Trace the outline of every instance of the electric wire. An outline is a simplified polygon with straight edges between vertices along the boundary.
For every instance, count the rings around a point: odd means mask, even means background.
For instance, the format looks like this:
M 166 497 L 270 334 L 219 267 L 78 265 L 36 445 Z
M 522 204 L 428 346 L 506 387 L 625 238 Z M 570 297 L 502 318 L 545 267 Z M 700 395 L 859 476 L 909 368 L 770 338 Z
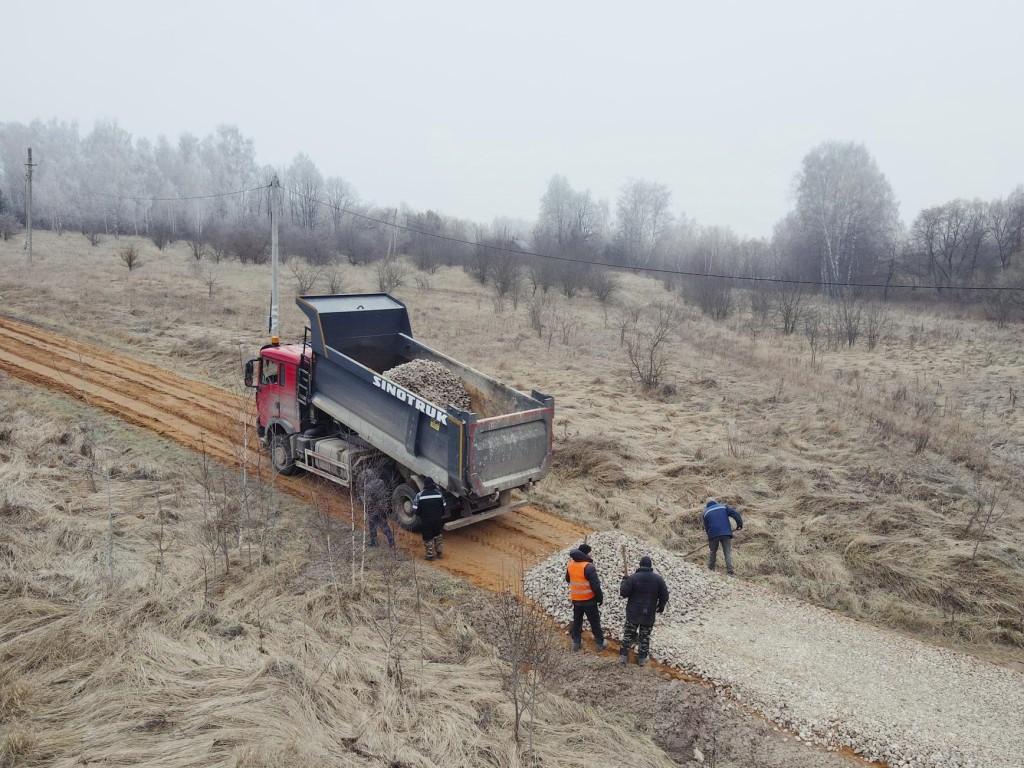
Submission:
M 218 198 L 244 194 L 263 189 L 269 189 L 271 185 L 260 185 L 246 189 L 202 195 L 175 197 L 142 197 L 94 191 L 86 187 L 73 188 L 68 185 L 61 184 L 62 187 L 70 191 L 81 192 L 92 196 L 146 202 L 172 202 L 201 200 Z
M 347 209 L 281 186 L 281 189 L 295 196 L 338 212 L 399 230 L 460 244 L 518 255 L 626 271 L 674 276 L 749 282 L 813 286 L 821 288 L 829 287 L 924 291 L 930 290 L 985 291 L 1006 291 L 1021 290 L 1012 286 L 944 286 L 921 284 L 883 283 L 860 283 L 796 279 L 786 278 L 705 273 L 641 266 L 622 265 L 553 255 L 503 246 L 471 241 L 437 233 L 428 232 Z

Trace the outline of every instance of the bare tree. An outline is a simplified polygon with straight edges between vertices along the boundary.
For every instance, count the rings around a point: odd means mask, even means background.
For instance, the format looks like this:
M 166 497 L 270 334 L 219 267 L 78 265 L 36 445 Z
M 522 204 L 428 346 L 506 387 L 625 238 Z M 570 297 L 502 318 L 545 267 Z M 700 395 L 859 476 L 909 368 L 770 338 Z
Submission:
M 992 201 L 987 207 L 987 225 L 995 246 L 1000 268 L 1004 271 L 1010 268 L 1014 255 L 1024 250 L 1024 186 L 1020 186 L 1007 198 Z
M 508 582 L 503 590 L 495 596 L 492 614 L 496 643 L 502 661 L 500 669 L 503 688 L 513 707 L 513 738 L 517 744 L 521 743 L 524 716 L 531 715 L 527 731 L 532 736 L 536 707 L 544 692 L 543 682 L 558 667 L 559 651 L 556 636 L 550 625 L 550 620 L 543 610 L 523 596 L 521 577 Z
M 616 210 L 617 215 L 615 239 L 617 252 L 621 254 L 626 266 L 641 267 L 660 263 L 661 252 L 666 243 L 668 233 L 672 223 L 672 215 L 670 211 L 671 192 L 666 185 L 643 180 L 630 180 L 623 188 L 617 201 Z
M 940 294 L 952 294 L 955 288 L 971 284 L 977 270 L 989 233 L 986 209 L 980 201 L 955 200 L 948 203 L 923 210 L 916 218 L 911 228 L 909 261 L 919 274 L 926 274 L 935 284 Z
M 883 257 L 888 254 L 898 226 L 898 208 L 891 186 L 866 148 L 861 144 L 832 141 L 816 146 L 804 159 L 796 184 L 797 203 L 796 211 L 801 233 L 807 240 L 820 265 L 820 277 L 830 295 L 842 294 L 842 286 L 873 275 Z
M 221 276 L 221 264 L 210 260 L 200 262 L 198 261 L 192 262 L 192 275 L 208 288 L 208 298 L 212 298 L 214 287 L 220 282 Z

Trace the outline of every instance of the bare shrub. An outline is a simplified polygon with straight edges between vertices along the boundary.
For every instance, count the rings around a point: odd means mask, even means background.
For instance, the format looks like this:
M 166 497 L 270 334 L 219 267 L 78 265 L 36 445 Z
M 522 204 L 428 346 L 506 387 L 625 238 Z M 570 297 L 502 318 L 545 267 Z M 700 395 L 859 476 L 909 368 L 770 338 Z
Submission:
M 668 361 L 668 349 L 670 338 L 678 319 L 678 311 L 674 305 L 657 304 L 626 336 L 627 355 L 631 368 L 631 375 L 648 390 L 657 389 Z
M 811 359 L 812 367 L 817 361 L 818 351 L 822 340 L 823 322 L 820 314 L 816 312 L 812 311 L 807 313 L 804 319 L 804 333 L 811 351 Z
M 554 308 L 550 299 L 542 294 L 541 296 L 533 296 L 528 303 L 527 307 L 529 315 L 531 328 L 537 332 L 538 338 L 542 337 L 552 315 Z
M 602 304 L 607 304 L 613 297 L 620 288 L 620 282 L 618 274 L 609 268 L 595 267 L 588 276 L 587 283 L 587 288 L 598 301 Z
M 378 262 L 376 271 L 379 292 L 388 293 L 404 285 L 407 278 L 411 270 L 409 266 L 401 262 L 396 258 L 386 258 Z
M 103 238 L 99 228 L 94 225 L 91 225 L 86 227 L 85 231 L 83 233 L 91 247 L 96 247 L 103 242 Z
M 574 261 L 562 261 L 558 269 L 558 282 L 561 292 L 569 299 L 573 298 L 587 285 L 587 266 Z
M 807 295 L 802 286 L 794 281 L 781 280 L 772 284 L 770 294 L 773 311 L 780 323 L 780 329 L 784 335 L 791 335 L 797 330 L 806 310 Z
M 289 269 L 294 279 L 294 283 L 297 295 L 308 295 L 312 290 L 319 278 L 321 273 L 320 269 L 309 264 L 299 258 L 292 258 L 288 263 Z
M 760 329 L 766 329 L 772 316 L 773 308 L 772 298 L 767 288 L 763 285 L 755 284 L 751 289 L 748 294 L 751 312 L 752 317 Z
M 208 247 L 207 243 L 202 238 L 194 237 L 187 241 L 187 246 L 191 255 L 196 261 L 200 261 L 207 255 Z
M 881 339 L 888 330 L 889 324 L 888 316 L 884 308 L 878 304 L 871 304 L 867 310 L 864 320 L 865 339 L 869 350 L 873 351 Z
M 130 244 L 119 250 L 119 256 L 122 261 L 130 272 L 137 268 L 142 266 L 139 250 L 134 244 Z
M 703 275 L 688 279 L 683 285 L 683 294 L 685 299 L 699 308 L 704 314 L 717 320 L 724 320 L 731 315 L 734 309 L 733 290 L 729 280 L 724 278 Z
M 192 262 L 192 272 L 193 276 L 208 288 L 208 298 L 212 298 L 214 287 L 219 283 L 221 275 L 220 272 L 221 266 L 219 263 L 209 260 L 202 262 L 198 261 Z
M 339 294 L 343 292 L 344 286 L 343 271 L 340 264 L 335 263 L 325 270 L 324 275 L 329 294 Z
M 841 337 L 849 348 L 853 348 L 861 334 L 863 319 L 863 307 L 857 299 L 847 296 L 840 300 L 837 309 L 837 316 Z
M 174 239 L 172 230 L 170 225 L 163 221 L 155 221 L 150 226 L 150 238 L 159 251 L 163 251 L 169 243 L 172 243 Z
M 7 241 L 18 234 L 22 229 L 18 220 L 13 214 L 7 213 L 3 213 L 0 217 L 0 239 Z
M 520 262 L 521 257 L 514 253 L 500 252 L 495 254 L 491 267 L 491 278 L 495 294 L 499 301 L 507 297 L 512 299 L 513 307 L 517 308 L 522 293 L 523 281 L 523 271 Z
M 244 227 L 237 229 L 228 236 L 230 252 L 243 264 L 261 265 L 268 263 L 270 256 L 270 245 L 267 235 L 252 228 Z
M 522 743 L 523 715 L 530 713 L 530 734 L 532 738 L 532 725 L 536 720 L 536 707 L 544 692 L 544 679 L 555 671 L 558 665 L 559 649 L 547 615 L 539 606 L 525 599 L 522 593 L 522 575 L 514 581 L 509 581 L 504 590 L 495 596 L 492 615 L 496 646 L 503 662 L 500 669 L 503 690 L 513 707 L 513 736 L 516 743 Z
M 642 308 L 625 300 L 617 309 L 614 316 L 616 325 L 619 329 L 620 347 L 625 345 L 627 335 L 637 324 L 639 320 Z

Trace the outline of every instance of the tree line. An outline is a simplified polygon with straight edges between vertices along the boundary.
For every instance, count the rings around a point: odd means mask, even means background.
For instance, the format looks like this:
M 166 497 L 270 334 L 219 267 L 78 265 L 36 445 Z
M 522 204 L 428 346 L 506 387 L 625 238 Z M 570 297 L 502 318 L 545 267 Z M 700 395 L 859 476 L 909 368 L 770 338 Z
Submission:
M 322 174 L 310 157 L 301 153 L 285 168 L 257 164 L 253 142 L 233 126 L 221 126 L 203 139 L 186 133 L 177 140 L 134 138 L 115 121 L 99 122 L 83 137 L 73 122 L 0 123 L 0 237 L 10 238 L 23 223 L 25 206 L 24 149 L 32 145 L 37 164 L 33 180 L 34 226 L 61 232 L 78 229 L 95 243 L 102 237 L 148 236 L 159 246 L 186 239 L 218 255 L 255 263 L 268 259 L 269 183 L 276 173 L 283 187 L 282 246 L 318 266 L 343 258 L 358 264 L 406 253 L 417 267 L 430 273 L 443 265 L 461 265 L 481 282 L 493 284 L 498 295 L 555 289 L 570 298 L 587 289 L 605 301 L 614 289 L 614 280 L 585 262 L 628 268 L 663 270 L 662 279 L 715 316 L 728 316 L 735 287 L 757 287 L 755 280 L 785 280 L 837 299 L 871 286 L 891 299 L 890 287 L 911 285 L 928 289 L 917 292 L 954 300 L 981 300 L 980 287 L 1024 287 L 1021 253 L 1024 248 L 1024 185 L 993 201 L 956 199 L 921 211 L 908 225 L 902 221 L 893 188 L 864 144 L 827 141 L 809 151 L 794 178 L 794 208 L 777 224 L 770 238 L 741 238 L 728 226 L 701 224 L 673 210 L 672 191 L 664 184 L 644 179 L 628 179 L 611 205 L 557 174 L 550 179 L 533 223 L 500 218 L 486 225 L 429 210 L 382 206 L 363 201 L 348 180 Z M 672 272 L 701 276 L 683 280 Z

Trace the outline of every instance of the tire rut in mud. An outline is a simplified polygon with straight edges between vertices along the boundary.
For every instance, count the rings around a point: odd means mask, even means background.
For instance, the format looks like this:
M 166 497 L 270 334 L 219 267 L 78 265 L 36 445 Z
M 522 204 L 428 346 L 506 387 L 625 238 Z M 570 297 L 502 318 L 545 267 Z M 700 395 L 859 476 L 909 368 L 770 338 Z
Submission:
M 8 318 L 0 318 L 0 370 L 34 385 L 60 391 L 235 468 L 245 464 L 249 472 L 308 503 L 318 503 L 344 519 L 352 519 L 346 490 L 311 476 L 273 477 L 265 456 L 241 448 L 243 434 L 254 422 L 252 401 L 228 391 L 107 349 Z M 487 590 L 500 590 L 519 578 L 521 571 L 583 538 L 589 530 L 529 505 L 508 514 L 445 535 L 449 542 L 443 559 L 434 564 Z M 414 557 L 423 553 L 419 536 L 399 533 L 400 546 Z M 249 445 L 256 445 L 251 431 Z

